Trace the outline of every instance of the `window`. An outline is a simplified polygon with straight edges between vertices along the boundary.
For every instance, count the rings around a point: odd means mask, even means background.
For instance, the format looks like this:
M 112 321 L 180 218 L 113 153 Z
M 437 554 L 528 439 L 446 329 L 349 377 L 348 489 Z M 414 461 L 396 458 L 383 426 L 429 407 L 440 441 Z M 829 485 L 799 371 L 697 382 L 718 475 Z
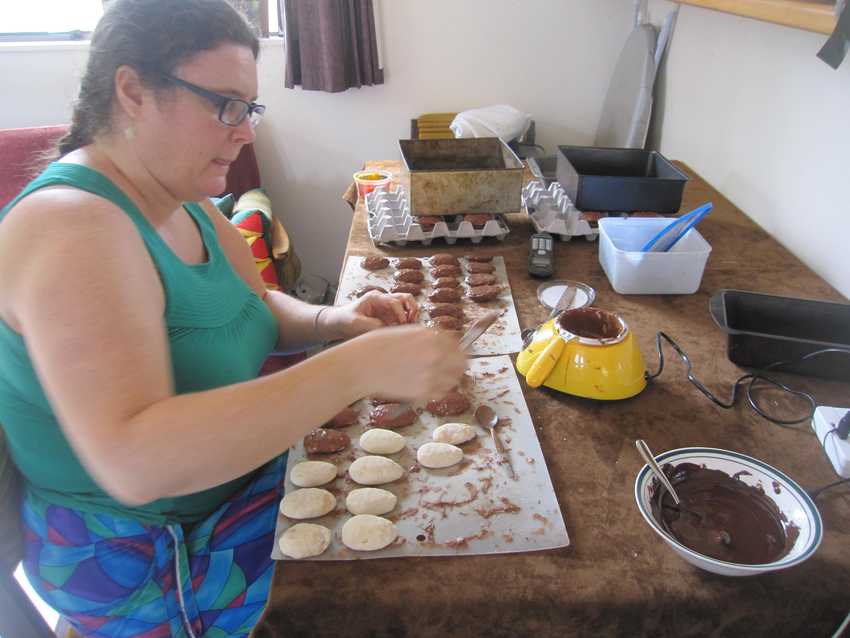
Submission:
M 80 40 L 89 38 L 103 12 L 104 0 L 27 0 L 22 2 L 9 2 L 3 9 L 0 25 L 0 41 Z M 247 17 L 259 35 L 264 36 L 269 34 L 278 35 L 280 30 L 279 25 L 277 0 L 228 0 Z
M 103 11 L 102 0 L 75 0 L 71 3 L 67 0 L 29 0 L 24 2 L 11 2 L 4 5 L 0 37 L 4 40 L 74 40 L 85 39 L 94 28 Z

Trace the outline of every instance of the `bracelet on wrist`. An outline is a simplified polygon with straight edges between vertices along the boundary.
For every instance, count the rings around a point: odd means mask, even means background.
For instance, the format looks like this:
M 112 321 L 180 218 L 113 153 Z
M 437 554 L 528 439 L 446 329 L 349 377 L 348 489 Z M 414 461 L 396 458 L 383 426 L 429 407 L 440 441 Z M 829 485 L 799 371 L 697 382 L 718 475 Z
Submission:
M 323 341 L 320 333 L 319 326 L 319 322 L 321 314 L 332 306 L 322 306 L 314 316 L 313 329 L 314 334 L 319 341 Z

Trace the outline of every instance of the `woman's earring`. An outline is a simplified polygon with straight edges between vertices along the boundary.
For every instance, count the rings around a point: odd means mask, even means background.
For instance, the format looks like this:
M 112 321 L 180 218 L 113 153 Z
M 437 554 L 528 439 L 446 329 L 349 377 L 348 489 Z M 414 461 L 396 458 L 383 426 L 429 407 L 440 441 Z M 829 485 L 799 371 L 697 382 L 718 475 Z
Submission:
M 124 132 L 125 138 L 129 141 L 131 141 L 135 139 L 136 133 L 134 126 L 131 124 L 126 128 Z

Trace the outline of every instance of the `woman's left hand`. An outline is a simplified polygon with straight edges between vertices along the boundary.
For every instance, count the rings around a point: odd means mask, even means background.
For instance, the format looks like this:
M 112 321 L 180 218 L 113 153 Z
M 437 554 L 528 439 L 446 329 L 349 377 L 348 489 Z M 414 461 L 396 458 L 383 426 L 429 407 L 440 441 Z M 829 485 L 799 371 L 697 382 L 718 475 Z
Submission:
M 404 293 L 382 293 L 378 291 L 371 291 L 346 305 L 330 307 L 321 314 L 319 325 L 321 332 L 331 338 L 350 338 L 384 326 L 402 325 L 415 322 L 419 315 L 419 306 L 412 295 Z

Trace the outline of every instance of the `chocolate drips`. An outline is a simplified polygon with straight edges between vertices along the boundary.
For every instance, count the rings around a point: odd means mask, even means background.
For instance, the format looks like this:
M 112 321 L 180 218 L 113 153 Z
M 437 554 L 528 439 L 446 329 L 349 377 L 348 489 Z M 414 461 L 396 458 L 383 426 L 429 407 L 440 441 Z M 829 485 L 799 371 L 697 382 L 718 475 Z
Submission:
M 793 546 L 800 529 L 787 519 L 774 502 L 761 490 L 719 470 L 705 468 L 691 463 L 681 463 L 675 466 L 666 463 L 662 468 L 682 501 L 678 507 L 669 492 L 654 478 L 650 486 L 651 502 L 653 516 L 665 530 L 685 546 L 701 554 L 724 561 L 752 565 L 770 563 L 786 555 Z

